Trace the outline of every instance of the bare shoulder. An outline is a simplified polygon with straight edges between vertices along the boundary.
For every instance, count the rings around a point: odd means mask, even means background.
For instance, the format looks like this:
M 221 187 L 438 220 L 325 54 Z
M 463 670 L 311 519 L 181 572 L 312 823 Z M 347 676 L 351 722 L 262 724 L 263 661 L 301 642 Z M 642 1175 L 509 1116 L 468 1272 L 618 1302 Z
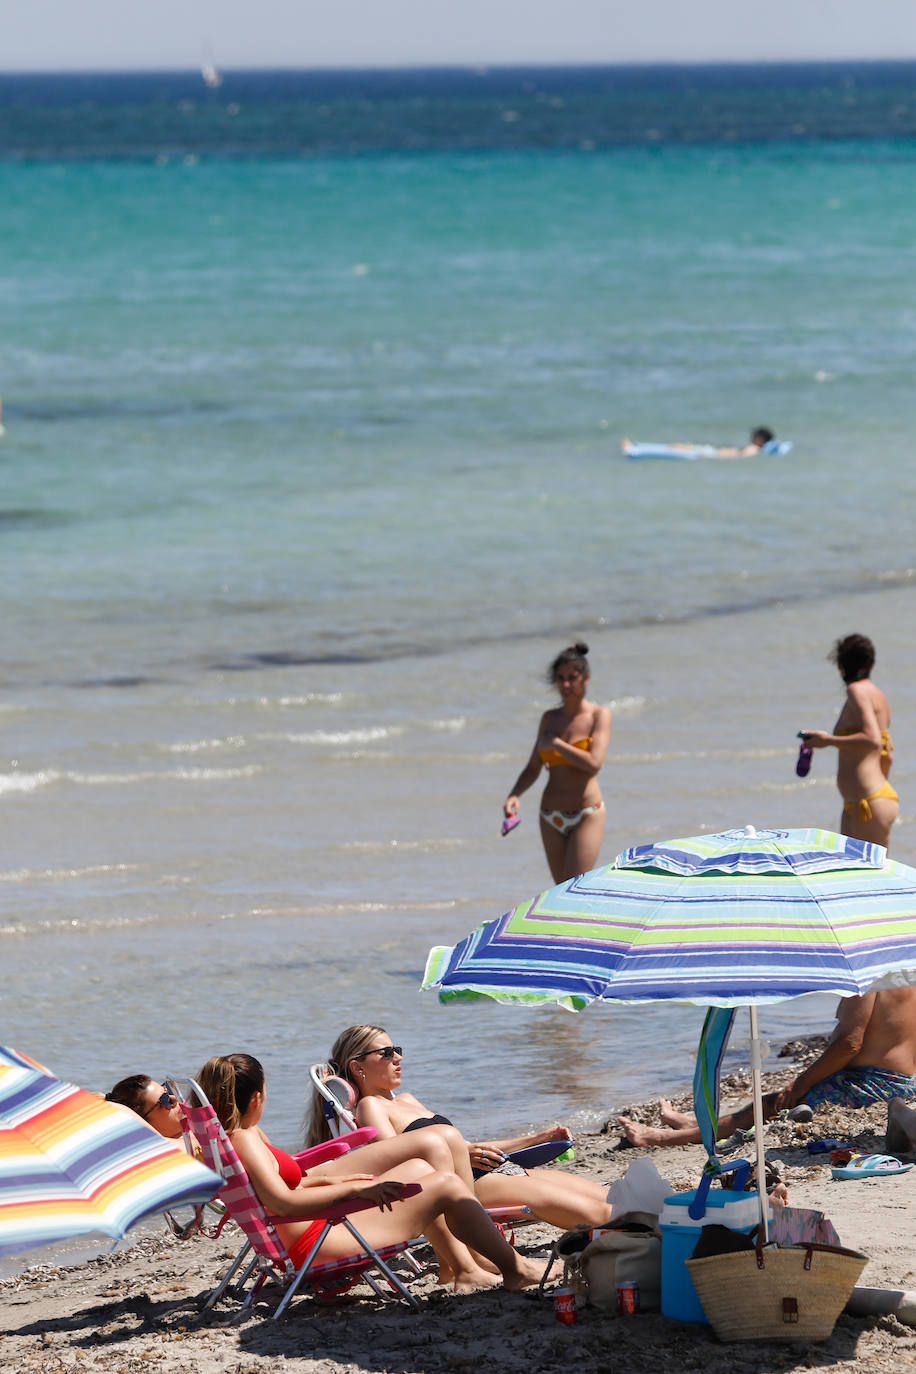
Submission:
M 888 703 L 884 692 L 873 682 L 869 679 L 865 679 L 847 684 L 847 700 L 860 710 L 869 709 L 877 711 L 883 709 L 888 711 Z
M 387 1121 L 390 1115 L 389 1109 L 390 1103 L 387 1099 L 371 1095 L 360 1097 L 356 1110 L 356 1117 L 360 1124 L 375 1124 L 379 1121 Z
M 876 684 L 867 679 L 847 685 L 847 699 L 863 720 L 874 717 L 886 728 L 890 721 L 890 709 L 886 696 Z
M 871 700 L 873 692 L 876 690 L 870 680 L 866 679 L 856 681 L 846 684 L 847 698 L 857 703 Z
M 904 1008 L 908 1010 L 916 1007 L 916 986 L 908 986 L 900 988 L 882 989 L 875 993 L 875 1008 Z
M 231 1134 L 230 1141 L 240 1160 L 247 1165 L 269 1154 L 267 1138 L 259 1128 L 252 1129 L 238 1129 Z

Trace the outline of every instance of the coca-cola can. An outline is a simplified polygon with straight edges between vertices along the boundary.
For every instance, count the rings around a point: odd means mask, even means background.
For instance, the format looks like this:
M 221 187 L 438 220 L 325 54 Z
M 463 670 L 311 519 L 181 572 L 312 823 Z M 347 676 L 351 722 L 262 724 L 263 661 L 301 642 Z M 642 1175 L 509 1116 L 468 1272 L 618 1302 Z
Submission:
M 617 1286 L 617 1300 L 618 1314 L 622 1316 L 637 1314 L 640 1310 L 639 1286 L 634 1283 L 625 1283 Z
M 577 1322 L 577 1311 L 575 1293 L 572 1287 L 561 1287 L 554 1290 L 554 1311 L 556 1320 L 565 1324 L 573 1324 Z

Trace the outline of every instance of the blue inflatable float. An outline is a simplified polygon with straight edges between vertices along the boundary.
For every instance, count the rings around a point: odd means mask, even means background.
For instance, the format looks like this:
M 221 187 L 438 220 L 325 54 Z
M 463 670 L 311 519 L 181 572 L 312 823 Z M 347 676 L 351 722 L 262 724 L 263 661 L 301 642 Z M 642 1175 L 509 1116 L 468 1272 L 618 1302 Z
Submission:
M 623 445 L 623 454 L 632 459 L 657 459 L 694 460 L 704 458 L 717 458 L 720 452 L 715 445 L 697 445 L 684 447 L 653 443 L 629 443 Z M 782 456 L 790 452 L 793 446 L 792 441 L 781 441 L 773 439 L 761 447 L 760 454 L 770 456 Z

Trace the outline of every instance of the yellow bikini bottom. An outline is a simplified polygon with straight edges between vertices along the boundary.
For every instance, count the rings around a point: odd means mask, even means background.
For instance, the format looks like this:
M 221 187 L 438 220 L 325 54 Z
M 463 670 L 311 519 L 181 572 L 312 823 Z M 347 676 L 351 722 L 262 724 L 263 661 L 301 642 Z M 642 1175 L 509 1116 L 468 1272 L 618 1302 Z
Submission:
M 877 799 L 899 801 L 898 795 L 889 782 L 885 782 L 877 792 L 857 801 L 844 804 L 844 814 L 852 815 L 858 807 L 859 819 L 865 824 L 873 818 L 870 802 Z

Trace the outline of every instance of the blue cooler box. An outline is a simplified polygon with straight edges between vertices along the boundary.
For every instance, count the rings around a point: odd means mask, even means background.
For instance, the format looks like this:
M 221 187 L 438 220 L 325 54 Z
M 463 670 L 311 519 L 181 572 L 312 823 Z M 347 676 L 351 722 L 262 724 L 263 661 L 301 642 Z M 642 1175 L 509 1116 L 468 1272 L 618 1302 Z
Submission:
M 723 1225 L 734 1231 L 749 1234 L 757 1227 L 760 1217 L 759 1194 L 716 1189 L 707 1193 L 705 1215 L 697 1221 L 691 1218 L 687 1210 L 696 1197 L 696 1189 L 666 1197 L 659 1220 L 662 1239 L 661 1314 L 679 1321 L 705 1323 L 707 1319 L 685 1263 L 692 1255 L 704 1225 Z

